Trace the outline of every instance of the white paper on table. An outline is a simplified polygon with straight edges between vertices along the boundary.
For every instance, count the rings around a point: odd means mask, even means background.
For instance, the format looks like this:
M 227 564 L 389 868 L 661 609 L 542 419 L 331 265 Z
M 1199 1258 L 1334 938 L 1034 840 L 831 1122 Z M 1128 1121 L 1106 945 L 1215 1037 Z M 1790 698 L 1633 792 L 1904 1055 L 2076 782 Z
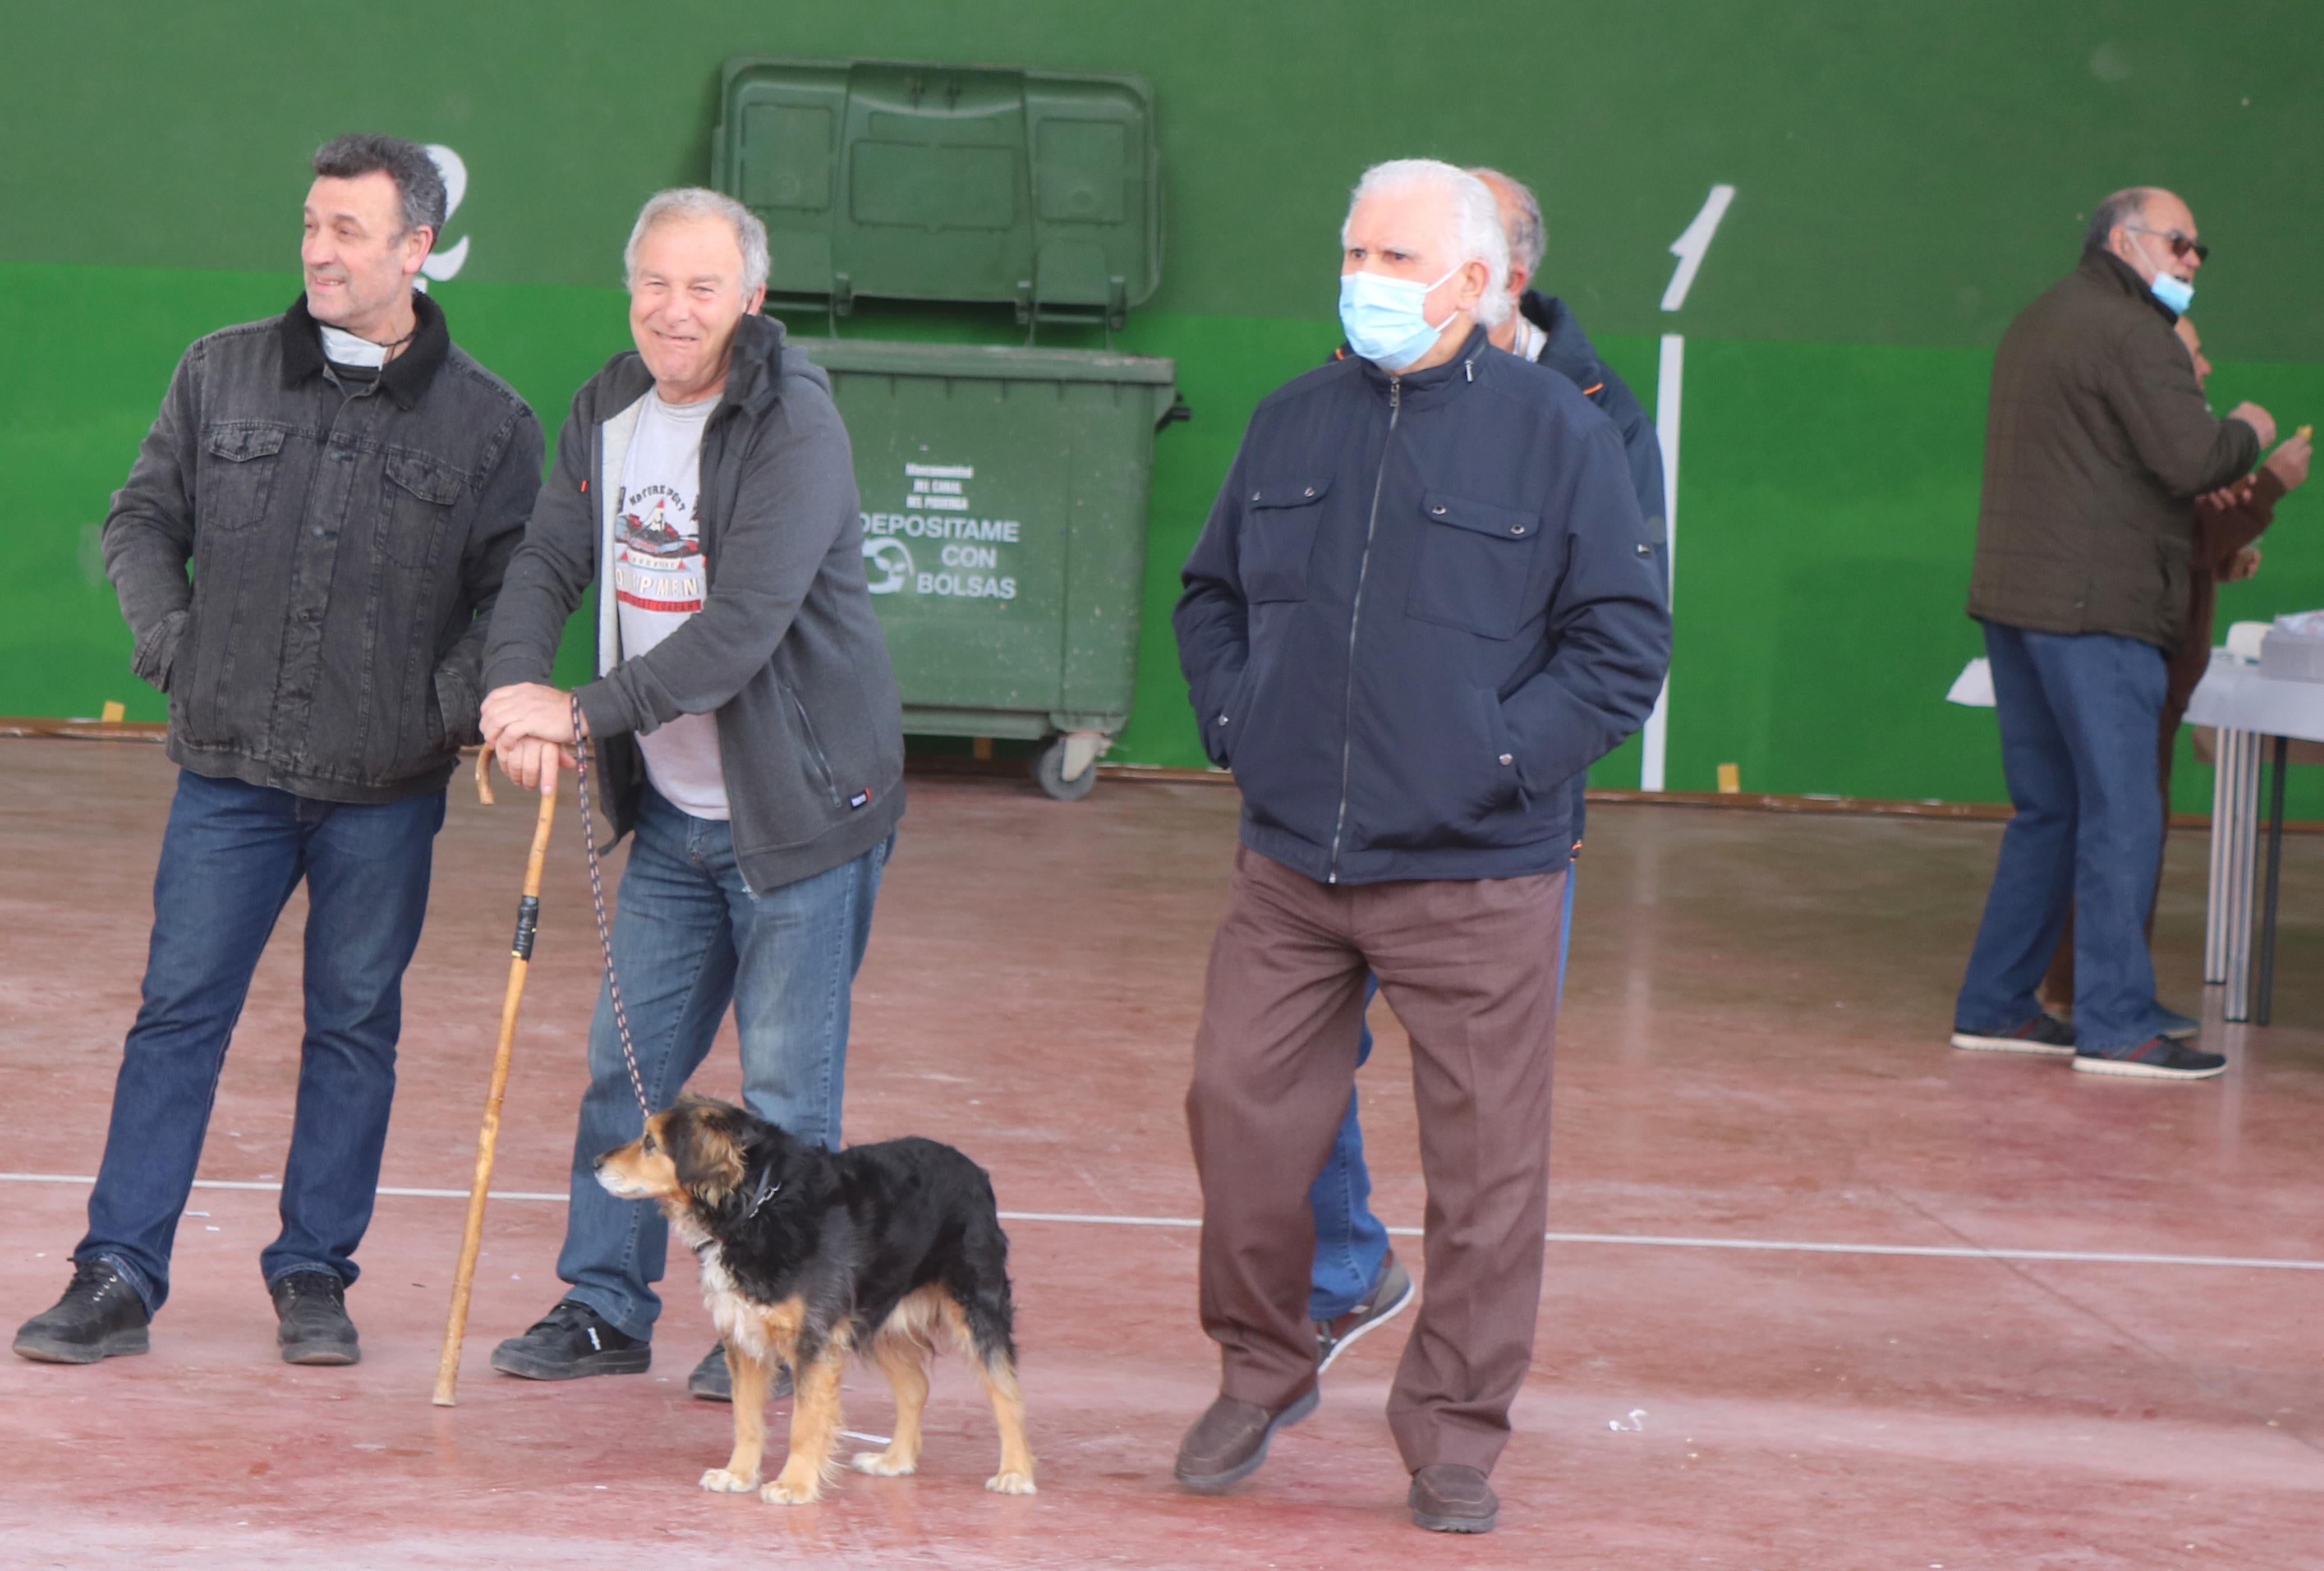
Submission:
M 2280 615 L 2274 618 L 2274 626 L 2292 634 L 2306 637 L 2324 637 L 2324 609 Z
M 1989 662 L 1986 657 L 1978 657 L 1969 661 L 1946 695 L 1946 701 L 1969 707 L 1994 707 L 1996 703 Z
M 2263 644 L 2273 624 L 2262 622 L 2242 621 L 2230 624 L 2223 646 L 2236 659 L 2247 664 L 2256 664 L 2259 660 Z

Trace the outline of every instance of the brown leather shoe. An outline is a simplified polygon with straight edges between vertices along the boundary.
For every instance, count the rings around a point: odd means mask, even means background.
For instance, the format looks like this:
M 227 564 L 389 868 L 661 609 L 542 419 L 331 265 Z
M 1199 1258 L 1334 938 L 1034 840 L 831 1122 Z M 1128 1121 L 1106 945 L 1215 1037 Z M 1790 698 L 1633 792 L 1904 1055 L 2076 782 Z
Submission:
M 1407 1500 L 1416 1526 L 1436 1532 L 1476 1534 L 1492 1531 L 1497 1523 L 1498 1500 L 1481 1471 L 1466 1465 L 1441 1464 L 1422 1468 L 1414 1474 Z
M 1197 1493 L 1220 1493 L 1255 1471 L 1265 1459 L 1271 1434 L 1308 1416 L 1317 1406 L 1318 1393 L 1314 1388 L 1281 1409 L 1274 1409 L 1221 1395 L 1182 1440 L 1174 1474 L 1185 1489 Z

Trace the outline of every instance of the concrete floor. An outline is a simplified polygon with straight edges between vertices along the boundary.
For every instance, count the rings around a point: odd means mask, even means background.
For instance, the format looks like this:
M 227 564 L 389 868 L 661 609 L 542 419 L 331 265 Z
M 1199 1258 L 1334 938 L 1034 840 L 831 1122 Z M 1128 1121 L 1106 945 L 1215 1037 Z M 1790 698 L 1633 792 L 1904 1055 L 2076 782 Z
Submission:
M 964 1374 L 940 1374 L 920 1477 L 844 1480 L 827 1504 L 785 1510 L 694 1487 L 726 1449 L 727 1409 L 687 1400 L 683 1378 L 712 1335 L 681 1255 L 651 1374 L 548 1387 L 493 1376 L 485 1354 L 552 1303 L 562 1212 L 562 1191 L 595 956 L 573 814 L 559 824 L 490 1215 L 458 1408 L 428 1402 L 474 1146 L 530 812 L 521 799 L 484 810 L 459 787 L 438 859 L 434 912 L 408 984 L 401 1092 L 385 1168 L 384 1196 L 351 1299 L 367 1355 L 347 1371 L 282 1366 L 254 1258 L 274 1225 L 263 1188 L 198 1188 L 151 1356 L 68 1369 L 0 1358 L 0 1541 L 8 1566 L 729 1565 L 1324 1566 L 1388 1556 L 1409 1566 L 1860 1567 L 2324 1566 L 2324 840 L 2291 840 L 2276 1026 L 2210 1030 L 2234 1060 L 2225 1080 L 2198 1086 L 2098 1080 L 2048 1062 L 1952 1052 L 1943 1035 L 1999 831 L 1994 825 L 1606 807 L 1591 816 L 1560 1053 L 1551 1250 L 1535 1368 L 1501 1470 L 1502 1530 L 1459 1542 L 1413 1530 L 1381 1408 L 1403 1325 L 1367 1340 L 1327 1376 L 1324 1406 L 1227 1499 L 1184 1497 L 1168 1478 L 1176 1440 L 1212 1392 L 1216 1363 L 1193 1312 L 1196 1197 L 1180 1109 L 1204 953 L 1224 892 L 1236 799 L 1222 788 L 1110 783 L 1075 807 L 1001 781 L 918 781 L 859 990 L 848 1131 L 858 1141 L 915 1132 L 957 1142 L 993 1170 L 1004 1210 L 1060 1218 L 1010 1223 L 1040 1495 L 991 1497 L 991 1425 Z M 150 881 L 172 771 L 151 745 L 0 741 L 0 1320 L 45 1308 L 65 1281 L 143 951 Z M 204 1178 L 264 1186 L 286 1147 L 298 1024 L 296 908 L 263 964 L 216 1104 Z M 1404 1041 L 1383 1010 L 1380 1049 L 1361 1082 L 1382 1215 L 1403 1227 L 1422 1215 Z M 2173 836 L 2159 941 L 2167 1000 L 2197 1003 L 2204 839 Z M 857 1377 L 850 1426 L 885 1434 L 882 1382 Z M 721 1049 L 700 1088 L 733 1093 L 732 1049 Z

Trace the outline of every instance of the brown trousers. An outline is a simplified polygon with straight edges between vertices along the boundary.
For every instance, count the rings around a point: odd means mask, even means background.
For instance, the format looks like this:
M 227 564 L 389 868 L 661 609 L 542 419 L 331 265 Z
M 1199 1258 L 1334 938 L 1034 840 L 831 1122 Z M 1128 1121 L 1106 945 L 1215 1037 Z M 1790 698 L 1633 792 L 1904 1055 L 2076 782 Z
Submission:
M 1316 1337 L 1306 1313 L 1314 1240 L 1307 1192 L 1325 1160 L 1351 1091 L 1367 968 L 1409 1033 L 1425 1187 L 1425 1295 L 1387 1405 L 1391 1428 L 1409 1470 L 1445 1462 L 1490 1470 L 1508 1437 L 1508 1409 L 1530 1366 L 1543 1271 L 1557 955 L 1564 872 L 1505 880 L 1407 882 L 1347 887 L 1322 885 L 1247 848 L 1238 849 L 1229 909 L 1214 940 L 1186 1110 L 1204 1197 L 1200 1305 L 1204 1331 L 1222 1347 L 1223 1394 L 1273 1409 L 1296 1400 L 1315 1382 Z

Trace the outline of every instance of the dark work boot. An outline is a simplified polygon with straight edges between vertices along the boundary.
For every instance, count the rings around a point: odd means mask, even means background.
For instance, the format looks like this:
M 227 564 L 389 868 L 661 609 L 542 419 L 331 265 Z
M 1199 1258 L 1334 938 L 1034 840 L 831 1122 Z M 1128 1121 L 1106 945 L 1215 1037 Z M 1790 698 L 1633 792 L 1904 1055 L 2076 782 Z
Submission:
M 491 1366 L 501 1372 L 531 1380 L 559 1381 L 596 1375 L 645 1372 L 650 1366 L 650 1344 L 620 1331 L 588 1307 L 568 1299 L 561 1301 L 521 1335 L 502 1341 L 492 1354 Z
M 345 1308 L 345 1284 L 336 1272 L 322 1269 L 304 1269 L 287 1273 L 268 1284 L 279 1321 L 277 1338 L 283 1362 L 303 1365 L 329 1366 L 352 1365 L 361 1359 L 357 1333 Z
M 722 1342 L 715 1344 L 689 1376 L 687 1385 L 688 1393 L 700 1400 L 719 1402 L 732 1402 L 731 1374 Z M 779 1363 L 770 1390 L 770 1399 L 777 1400 L 789 1399 L 794 1393 L 793 1377 L 789 1366 Z
M 12 1345 L 15 1354 L 32 1361 L 74 1364 L 90 1363 L 113 1356 L 148 1353 L 150 1316 L 134 1288 L 109 1261 L 98 1260 L 76 1261 L 73 1278 L 56 1306 L 25 1322 Z

